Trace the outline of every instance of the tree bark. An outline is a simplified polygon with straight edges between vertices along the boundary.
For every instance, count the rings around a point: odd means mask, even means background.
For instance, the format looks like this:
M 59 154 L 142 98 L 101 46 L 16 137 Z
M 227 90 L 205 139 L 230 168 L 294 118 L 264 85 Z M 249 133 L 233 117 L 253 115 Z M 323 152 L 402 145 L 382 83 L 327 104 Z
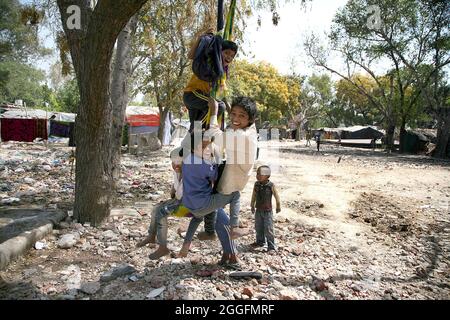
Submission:
M 400 130 L 400 139 L 399 152 L 402 153 L 404 152 L 404 147 L 406 136 L 406 121 L 405 117 L 402 117 L 402 120 Z
M 136 29 L 138 19 L 138 15 L 135 14 L 120 33 L 117 42 L 117 47 L 113 69 L 111 86 L 112 114 L 111 132 L 112 142 L 112 153 L 111 155 L 112 173 L 114 184 L 113 189 L 116 190 L 120 176 L 120 163 L 122 139 L 122 134 L 125 121 L 126 109 L 129 100 L 128 87 L 128 79 L 131 73 L 131 66 L 132 62 L 131 51 L 131 41 Z
M 57 0 L 65 33 L 68 40 L 72 58 L 80 89 L 80 105 L 75 132 L 76 138 L 76 172 L 74 216 L 80 223 L 89 222 L 94 226 L 98 226 L 110 213 L 112 202 L 113 180 L 111 159 L 112 151 L 111 131 L 112 113 L 112 106 L 110 95 L 111 72 L 110 67 L 114 45 L 119 34 L 129 20 L 141 7 L 148 0 L 117 0 L 113 1 L 99 0 L 93 10 L 90 0 Z M 72 5 L 77 5 L 81 10 L 81 30 L 69 29 L 67 23 L 69 16 L 66 9 Z
M 441 117 L 440 116 L 438 122 L 437 135 L 437 139 L 436 148 L 433 153 L 433 156 L 437 158 L 444 158 L 448 157 L 450 152 L 449 147 L 450 125 L 450 110 L 446 109 L 448 110 L 443 110 L 443 113 Z
M 395 123 L 390 122 L 387 127 L 386 134 L 386 140 L 387 150 L 392 151 L 394 151 L 395 147 L 394 145 L 394 141 L 395 127 L 396 127 Z
M 163 141 L 164 131 L 165 129 L 166 131 L 166 118 L 169 111 L 169 108 L 167 107 L 158 106 L 160 117 L 160 125 L 158 129 L 158 138 L 161 142 L 161 145 Z

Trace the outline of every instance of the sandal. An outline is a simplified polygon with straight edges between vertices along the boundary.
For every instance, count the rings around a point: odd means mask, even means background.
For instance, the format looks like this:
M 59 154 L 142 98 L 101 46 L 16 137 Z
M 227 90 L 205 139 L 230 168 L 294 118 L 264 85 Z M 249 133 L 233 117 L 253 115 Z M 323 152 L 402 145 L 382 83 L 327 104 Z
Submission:
M 227 269 L 238 271 L 242 270 L 241 266 L 239 262 L 235 262 L 231 263 L 229 262 L 227 262 L 223 264 L 223 267 Z

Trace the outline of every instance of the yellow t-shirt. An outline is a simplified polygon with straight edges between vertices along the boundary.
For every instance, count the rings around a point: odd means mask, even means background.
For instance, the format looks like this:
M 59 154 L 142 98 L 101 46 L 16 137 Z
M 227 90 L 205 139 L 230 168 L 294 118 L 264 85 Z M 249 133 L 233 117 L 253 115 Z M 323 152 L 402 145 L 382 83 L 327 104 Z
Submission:
M 200 79 L 194 74 L 193 74 L 186 87 L 183 92 L 188 92 L 197 91 L 201 92 L 205 94 L 209 94 L 211 90 L 211 84 L 207 82 Z

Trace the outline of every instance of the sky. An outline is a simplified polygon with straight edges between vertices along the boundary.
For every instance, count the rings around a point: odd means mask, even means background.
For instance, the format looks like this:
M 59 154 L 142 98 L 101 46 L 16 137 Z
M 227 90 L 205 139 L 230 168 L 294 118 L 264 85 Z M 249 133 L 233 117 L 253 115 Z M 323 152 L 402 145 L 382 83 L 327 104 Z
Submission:
M 303 49 L 302 44 L 306 36 L 313 32 L 322 37 L 325 43 L 324 33 L 329 31 L 334 16 L 337 10 L 346 4 L 348 0 L 315 0 L 307 4 L 306 8 L 302 8 L 300 3 L 290 3 L 280 6 L 278 10 L 281 17 L 277 26 L 274 26 L 272 22 L 272 15 L 269 11 L 259 12 L 262 24 L 259 29 L 257 23 L 258 13 L 251 17 L 245 32 L 243 48 L 247 55 L 245 58 L 251 61 L 266 61 L 274 65 L 281 73 L 286 74 L 292 73 L 292 69 L 297 73 L 304 75 L 311 74 L 314 70 Z M 340 60 L 333 60 L 329 62 L 333 67 L 340 66 Z
M 268 10 L 256 12 L 247 22 L 247 27 L 245 31 L 244 38 L 243 49 L 246 54 L 240 53 L 239 58 L 244 58 L 251 61 L 265 61 L 270 63 L 276 67 L 281 73 L 286 74 L 291 73 L 294 65 L 295 72 L 304 75 L 310 74 L 314 71 L 302 48 L 302 44 L 304 37 L 313 31 L 322 36 L 330 27 L 336 10 L 346 4 L 347 0 L 315 0 L 308 4 L 306 8 L 302 8 L 299 2 L 280 5 L 278 11 L 280 15 L 280 19 L 278 25 L 274 26 L 272 22 L 272 15 Z M 57 51 L 53 57 L 44 59 L 38 62 L 38 67 L 48 72 L 51 65 L 57 61 Z M 40 36 L 44 43 L 48 47 L 54 47 L 55 45 L 53 38 L 48 30 L 42 30 Z M 332 65 L 337 66 L 341 63 L 339 60 L 333 60 Z M 261 25 L 259 28 L 257 22 L 258 16 L 261 16 Z M 22 3 L 30 2 L 30 0 L 21 0 Z

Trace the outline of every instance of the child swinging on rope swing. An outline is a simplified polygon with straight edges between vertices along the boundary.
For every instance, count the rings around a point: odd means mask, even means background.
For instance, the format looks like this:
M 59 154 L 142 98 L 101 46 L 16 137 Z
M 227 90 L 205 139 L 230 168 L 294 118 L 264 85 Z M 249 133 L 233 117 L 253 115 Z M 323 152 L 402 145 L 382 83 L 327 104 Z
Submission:
M 198 70 L 199 75 L 193 74 L 184 90 L 183 101 L 189 112 L 190 128 L 189 132 L 193 131 L 195 121 L 201 121 L 203 129 L 209 129 L 208 104 L 208 100 L 214 85 L 212 76 L 207 74 L 202 70 Z M 193 61 L 194 66 L 197 61 L 202 59 L 201 55 L 207 50 L 206 46 L 216 46 L 221 49 L 221 56 L 214 57 L 212 64 L 213 69 L 220 68 L 220 63 L 223 68 L 223 72 L 228 73 L 228 68 L 237 53 L 238 47 L 236 43 L 226 40 L 222 40 L 221 47 L 218 38 L 209 32 L 204 35 L 199 37 L 192 46 L 188 56 Z M 226 108 L 225 103 L 221 101 L 219 104 L 219 118 L 223 118 L 223 114 Z M 213 45 L 211 42 L 217 42 Z
M 191 47 L 188 56 L 189 59 L 193 60 L 192 64 L 193 74 L 184 90 L 183 101 L 189 112 L 190 127 L 189 132 L 192 133 L 196 122 L 201 124 L 202 129 L 209 129 L 210 117 L 208 104 L 208 100 L 211 96 L 216 98 L 217 92 L 222 90 L 224 84 L 220 78 L 228 75 L 228 69 L 238 50 L 237 44 L 232 41 L 227 40 L 223 40 L 221 36 L 214 35 L 211 28 L 204 34 L 198 37 Z M 216 215 L 213 213 L 206 216 L 204 220 L 205 226 L 205 232 L 201 232 L 198 236 L 200 240 L 212 240 L 216 239 L 215 228 Z M 222 130 L 224 129 L 224 111 L 231 108 L 223 102 L 219 101 L 218 121 Z M 222 28 L 218 23 L 218 31 Z M 223 167 L 220 170 L 221 173 Z

